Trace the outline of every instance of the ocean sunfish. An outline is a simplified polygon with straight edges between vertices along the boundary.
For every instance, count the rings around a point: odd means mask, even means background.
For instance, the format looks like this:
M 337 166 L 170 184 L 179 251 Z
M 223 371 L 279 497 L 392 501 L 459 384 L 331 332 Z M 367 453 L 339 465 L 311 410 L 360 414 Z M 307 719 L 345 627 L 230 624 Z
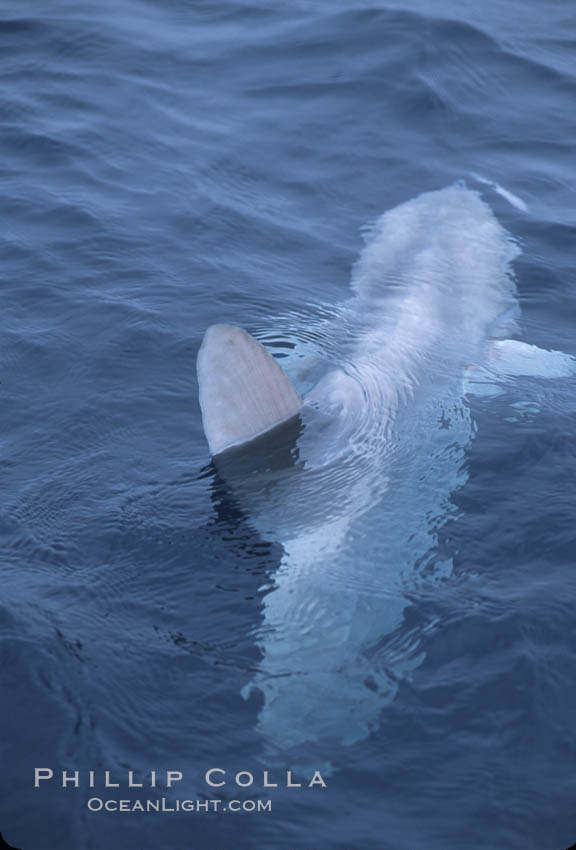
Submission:
M 560 352 L 544 351 L 515 338 L 519 309 L 511 265 L 520 250 L 476 191 L 457 185 L 418 196 L 382 215 L 373 226 L 351 276 L 352 296 L 339 307 L 322 333 L 335 341 L 324 374 L 301 394 L 268 350 L 241 328 L 216 324 L 207 330 L 198 355 L 197 370 L 204 431 L 218 470 L 228 479 L 242 509 L 261 536 L 281 543 L 284 554 L 263 598 L 263 624 L 256 637 L 263 659 L 243 694 L 257 690 L 263 699 L 258 724 L 265 741 L 277 752 L 329 739 L 351 744 L 378 726 L 382 709 L 393 696 L 402 677 L 409 676 L 422 659 L 423 635 L 403 634 L 404 615 L 419 565 L 434 557 L 438 530 L 454 510 L 450 495 L 466 481 L 465 451 L 475 431 L 468 401 L 471 393 L 493 394 L 517 376 L 560 378 L 576 374 L 576 359 Z M 289 460 L 278 468 L 268 464 L 252 475 L 245 458 L 255 465 L 276 428 L 299 419 Z M 298 341 L 294 357 L 286 359 L 287 369 L 298 385 Z M 449 576 L 451 565 L 447 559 L 433 561 L 438 575 Z

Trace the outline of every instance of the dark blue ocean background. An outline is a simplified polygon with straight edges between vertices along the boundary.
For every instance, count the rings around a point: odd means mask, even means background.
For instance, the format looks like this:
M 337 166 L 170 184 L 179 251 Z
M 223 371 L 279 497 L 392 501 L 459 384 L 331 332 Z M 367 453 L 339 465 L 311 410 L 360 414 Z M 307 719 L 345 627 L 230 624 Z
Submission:
M 0 495 L 0 832 L 22 850 L 563 850 L 576 841 L 576 501 L 576 379 L 548 384 L 526 378 L 495 398 L 470 400 L 477 432 L 466 453 L 466 481 L 453 494 L 454 513 L 437 531 L 437 547 L 427 558 L 452 565 L 444 581 L 416 581 L 402 625 L 376 649 L 383 664 L 417 633 L 421 654 L 412 675 L 402 680 L 372 734 L 354 744 L 325 744 L 326 790 L 262 790 L 263 748 L 257 729 L 259 697 L 240 695 L 260 662 L 256 635 L 281 553 L 222 501 L 202 430 L 194 362 L 204 331 L 212 322 L 232 322 L 259 334 L 283 325 L 278 316 L 314 314 L 315 305 L 341 303 L 349 293 L 350 270 L 362 247 L 361 228 L 382 212 L 421 193 L 462 180 L 479 190 L 523 251 L 514 264 L 522 310 L 521 338 L 576 355 L 576 8 L 561 0 L 400 0 L 393 4 L 345 0 L 294 0 L 289 4 L 227 0 L 4 1 L 0 14 L 1 116 Z M 255 790 L 228 788 L 215 796 L 274 800 L 271 813 L 89 813 L 89 788 L 33 787 L 33 767 L 102 772 L 183 770 L 178 798 L 211 796 L 202 779 L 209 767 L 255 771 Z M 477 176 L 504 186 L 527 206 L 512 204 Z M 293 764 L 279 756 L 270 769 L 276 777 Z

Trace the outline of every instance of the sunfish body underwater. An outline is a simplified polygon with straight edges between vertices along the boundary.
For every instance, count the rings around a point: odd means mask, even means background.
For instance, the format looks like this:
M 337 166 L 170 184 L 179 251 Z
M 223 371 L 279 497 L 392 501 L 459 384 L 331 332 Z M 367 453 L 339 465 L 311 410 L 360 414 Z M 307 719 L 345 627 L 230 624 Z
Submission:
M 197 362 L 200 400 L 205 433 L 218 471 L 227 479 L 244 513 L 260 535 L 282 544 L 283 556 L 263 599 L 263 622 L 256 637 L 262 658 L 258 670 L 243 694 L 259 691 L 262 701 L 257 725 L 270 751 L 285 753 L 320 740 L 351 744 L 378 727 L 383 708 L 394 697 L 399 681 L 417 667 L 423 656 L 423 635 L 403 628 L 408 593 L 416 587 L 422 563 L 428 565 L 427 576 L 448 577 L 451 563 L 433 558 L 439 528 L 454 511 L 450 495 L 466 481 L 465 452 L 475 430 L 468 403 L 470 392 L 492 393 L 500 382 L 521 374 L 557 378 L 576 374 L 574 358 L 508 338 L 517 331 L 518 304 L 510 264 L 520 251 L 477 192 L 459 185 L 422 195 L 384 214 L 373 226 L 352 275 L 352 294 L 322 326 L 319 336 L 331 340 L 329 353 L 318 351 L 319 359 L 329 361 L 321 377 L 301 394 L 265 347 L 240 328 L 219 324 L 207 329 Z M 296 423 L 289 446 L 275 455 L 278 462 L 266 460 L 276 433 L 281 442 L 290 423 Z M 297 342 L 286 369 L 298 384 L 297 366 L 307 365 Z

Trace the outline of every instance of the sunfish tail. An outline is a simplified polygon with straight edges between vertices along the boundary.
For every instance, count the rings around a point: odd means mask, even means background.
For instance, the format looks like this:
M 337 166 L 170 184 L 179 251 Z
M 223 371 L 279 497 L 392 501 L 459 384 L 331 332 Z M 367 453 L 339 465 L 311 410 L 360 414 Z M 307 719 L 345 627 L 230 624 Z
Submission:
M 265 347 L 240 327 L 217 324 L 207 328 L 197 359 L 197 370 L 203 425 L 211 454 L 216 455 L 230 448 L 247 443 L 297 415 L 302 407 L 302 399 L 282 369 Z

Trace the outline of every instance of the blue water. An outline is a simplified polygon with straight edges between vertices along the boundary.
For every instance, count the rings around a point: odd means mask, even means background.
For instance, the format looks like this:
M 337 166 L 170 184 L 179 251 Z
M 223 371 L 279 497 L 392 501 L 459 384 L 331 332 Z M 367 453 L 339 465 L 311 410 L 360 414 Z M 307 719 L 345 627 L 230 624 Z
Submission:
M 574 380 L 547 384 L 526 377 L 500 395 L 470 401 L 477 434 L 466 450 L 465 475 L 451 497 L 453 507 L 413 585 L 401 624 L 374 651 L 383 665 L 418 636 L 418 664 L 401 680 L 371 734 L 353 743 L 320 741 L 313 752 L 328 788 L 263 790 L 262 769 L 277 777 L 304 762 L 302 753 L 267 755 L 258 728 L 259 696 L 242 697 L 259 664 L 263 603 L 281 559 L 280 546 L 263 539 L 225 497 L 207 452 L 197 399 L 195 358 L 205 328 L 213 322 L 233 322 L 257 333 L 297 326 L 347 297 L 351 267 L 362 247 L 361 227 L 400 202 L 461 179 L 480 191 L 524 252 L 515 262 L 523 340 L 576 355 L 575 202 L 575 10 L 561 1 L 400 0 L 394 7 L 351 0 L 297 0 L 291 4 L 125 0 L 5 2 L 1 12 L 2 124 L 1 342 L 0 653 L 1 730 L 0 831 L 20 850 L 458 850 L 563 850 L 576 840 L 576 639 L 574 630 L 576 469 Z M 220 799 L 273 799 L 271 813 L 92 813 L 85 805 L 95 790 L 32 785 L 34 767 L 113 773 L 181 770 L 186 777 L 170 798 L 214 797 L 202 779 L 207 768 L 254 771 L 254 789 L 217 788 Z M 498 184 L 523 202 L 514 206 L 477 176 Z M 425 581 L 437 564 L 451 564 L 443 580 Z M 156 794 L 122 789 L 123 799 Z

